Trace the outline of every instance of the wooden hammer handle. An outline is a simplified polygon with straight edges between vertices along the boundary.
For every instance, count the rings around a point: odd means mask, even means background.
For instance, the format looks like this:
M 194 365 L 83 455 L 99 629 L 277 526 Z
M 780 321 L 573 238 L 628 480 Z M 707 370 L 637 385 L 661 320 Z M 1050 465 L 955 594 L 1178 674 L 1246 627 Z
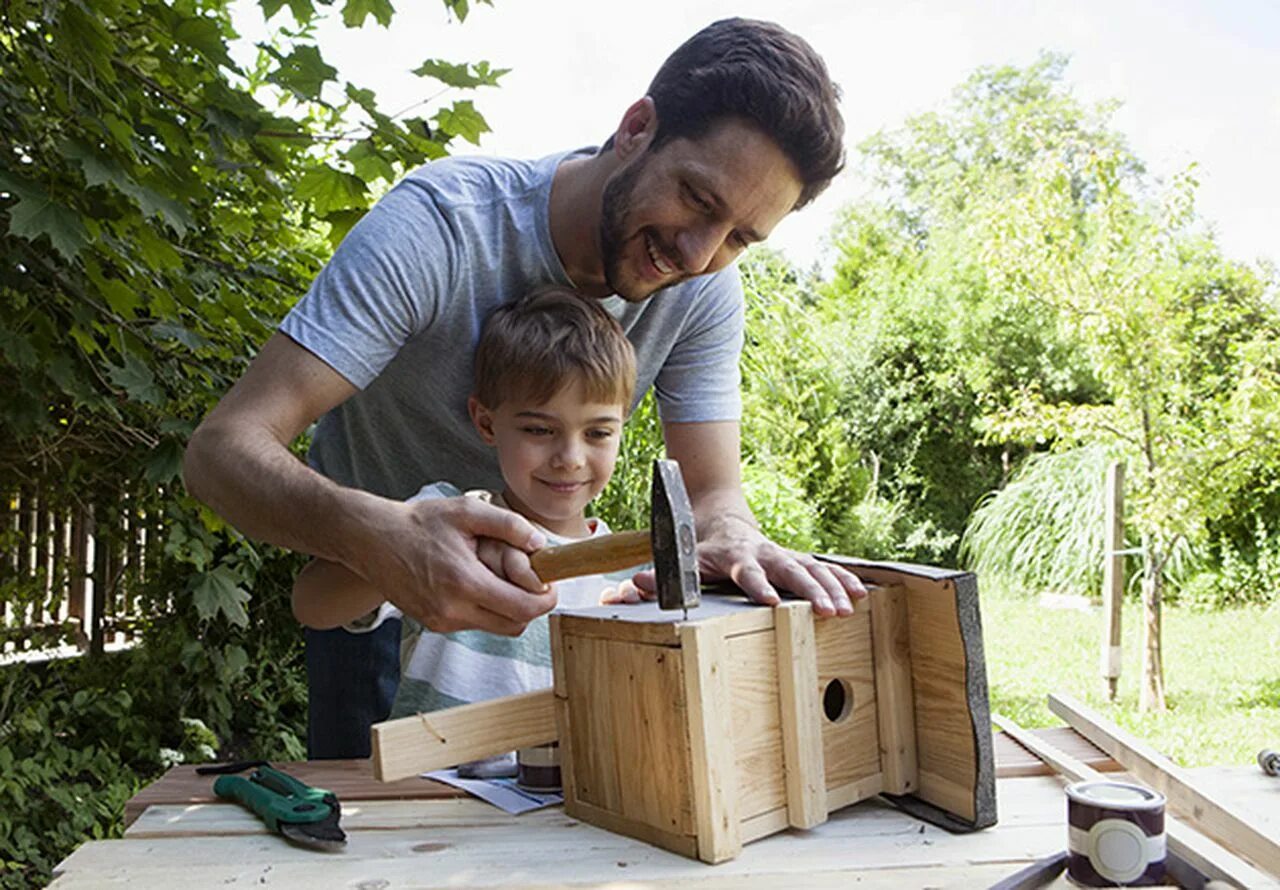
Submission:
M 647 562 L 652 558 L 649 532 L 645 530 L 618 533 L 564 545 L 546 548 L 535 552 L 530 558 L 532 567 L 542 581 L 548 582 L 591 574 L 598 574 L 626 568 Z

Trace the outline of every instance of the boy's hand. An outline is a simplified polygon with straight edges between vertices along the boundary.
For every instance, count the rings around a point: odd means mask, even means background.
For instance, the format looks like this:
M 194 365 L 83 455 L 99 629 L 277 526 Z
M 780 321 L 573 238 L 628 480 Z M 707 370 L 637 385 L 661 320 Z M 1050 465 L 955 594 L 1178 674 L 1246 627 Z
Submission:
M 545 546 L 545 536 L 518 514 L 469 498 L 445 498 L 400 503 L 383 501 L 391 508 L 373 524 L 352 569 L 387 592 L 388 600 L 429 629 L 438 632 L 477 629 L 508 636 L 519 635 L 530 621 L 555 607 L 555 595 L 528 570 L 528 552 Z
M 744 519 L 731 513 L 724 513 L 699 526 L 698 556 L 700 573 L 708 579 L 729 579 L 746 593 L 752 601 L 775 606 L 781 601 L 778 588 L 813 603 L 814 614 L 819 616 L 852 615 L 854 602 L 868 595 L 860 579 L 844 567 L 820 561 L 812 556 L 785 548 L 769 540 L 756 528 Z M 649 599 L 657 596 L 653 570 L 637 574 L 635 581 Z
M 601 605 L 622 604 L 637 604 L 644 600 L 651 600 L 656 599 L 656 593 L 641 590 L 632 580 L 628 579 L 621 582 L 615 587 L 606 588 L 601 594 L 599 601 Z

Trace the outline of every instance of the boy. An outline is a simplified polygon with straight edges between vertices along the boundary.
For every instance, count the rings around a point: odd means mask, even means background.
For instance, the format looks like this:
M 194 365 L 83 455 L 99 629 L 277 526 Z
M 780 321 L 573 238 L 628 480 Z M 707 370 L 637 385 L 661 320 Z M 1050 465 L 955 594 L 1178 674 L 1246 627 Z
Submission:
M 603 522 L 585 517 L 584 508 L 602 490 L 612 474 L 635 385 L 635 353 L 618 322 L 597 303 L 561 286 L 550 286 L 496 309 L 485 322 L 475 356 L 474 390 L 467 407 L 480 439 L 495 449 L 505 488 L 501 493 L 467 492 L 519 513 L 545 530 L 550 545 L 609 533 Z M 401 648 L 401 679 L 391 711 L 391 718 L 549 687 L 552 681 L 547 617 L 531 622 L 521 637 L 510 638 L 473 630 L 437 635 L 404 615 Z M 316 559 L 301 572 L 294 584 L 292 604 L 295 616 L 307 627 L 369 631 L 399 613 L 380 591 L 338 563 Z M 558 606 L 580 607 L 603 602 L 638 602 L 630 571 L 563 580 L 553 587 Z M 463 496 L 448 481 L 425 485 L 413 499 Z

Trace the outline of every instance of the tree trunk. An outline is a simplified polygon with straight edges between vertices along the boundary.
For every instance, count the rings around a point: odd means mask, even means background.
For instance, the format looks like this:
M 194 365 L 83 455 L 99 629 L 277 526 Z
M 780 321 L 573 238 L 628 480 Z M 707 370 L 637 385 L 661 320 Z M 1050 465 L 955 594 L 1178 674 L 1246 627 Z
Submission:
M 1160 554 L 1156 552 L 1156 546 L 1153 542 L 1144 553 L 1144 571 L 1142 583 L 1142 594 L 1145 620 L 1144 625 L 1144 663 L 1139 706 L 1141 711 L 1164 711 L 1166 707 L 1163 676 L 1161 630 L 1163 582 Z

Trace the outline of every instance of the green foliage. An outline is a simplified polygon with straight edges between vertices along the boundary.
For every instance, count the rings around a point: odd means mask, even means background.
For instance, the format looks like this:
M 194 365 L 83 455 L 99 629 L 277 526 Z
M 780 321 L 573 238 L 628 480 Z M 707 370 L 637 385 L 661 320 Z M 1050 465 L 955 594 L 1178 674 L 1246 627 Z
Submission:
M 0 398 L 0 495 L 37 492 L 47 510 L 96 509 L 101 548 L 116 546 L 115 517 L 124 509 L 149 528 L 149 562 L 118 579 L 94 578 L 98 586 L 128 589 L 139 605 L 144 643 L 129 654 L 42 669 L 5 668 L 0 687 L 8 690 L 0 720 L 0 760 L 22 765 L 0 778 L 0 843 L 7 882 L 43 882 L 53 864 L 83 838 L 117 831 L 121 803 L 138 784 L 171 763 L 217 756 L 300 757 L 305 704 L 299 631 L 288 612 L 287 591 L 297 559 L 257 549 L 183 494 L 177 481 L 183 449 L 194 426 L 234 381 L 349 228 L 405 169 L 448 154 L 457 138 L 475 142 L 488 128 L 469 91 L 497 85 L 505 71 L 483 62 L 428 60 L 419 68 L 425 99 L 412 113 L 388 115 L 373 92 L 347 80 L 328 62 L 315 37 L 320 19 L 339 14 L 346 26 L 389 25 L 394 9 L 388 0 L 261 0 L 275 29 L 243 66 L 234 55 L 230 0 L 15 0 L 0 8 Z M 40 601 L 47 578 L 14 577 L 6 560 L 0 595 L 16 604 Z M 445 8 L 459 21 L 470 11 L 467 0 L 444 0 Z M 5 526 L 6 553 L 16 536 Z

